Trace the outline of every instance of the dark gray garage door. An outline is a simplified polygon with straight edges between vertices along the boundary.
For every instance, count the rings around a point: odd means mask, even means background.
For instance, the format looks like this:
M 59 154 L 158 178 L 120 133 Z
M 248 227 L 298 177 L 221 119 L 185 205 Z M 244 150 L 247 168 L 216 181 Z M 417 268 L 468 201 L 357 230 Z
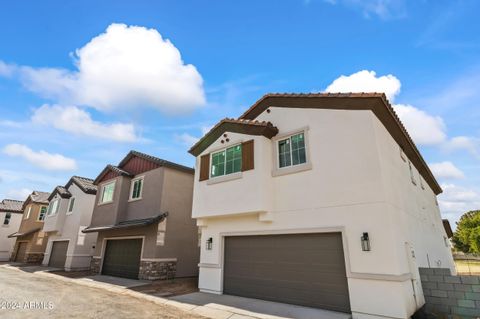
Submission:
M 142 244 L 142 239 L 126 239 L 124 240 L 108 240 L 106 246 L 102 271 L 102 274 L 127 278 L 138 279 Z
M 64 268 L 65 266 L 66 257 L 68 246 L 69 241 L 55 241 L 52 245 L 51 253 L 49 261 L 49 266 L 51 267 Z
M 19 242 L 17 248 L 15 259 L 16 262 L 24 262 L 25 260 L 26 250 L 28 242 Z
M 344 312 L 350 312 L 350 306 L 341 233 L 323 233 L 317 234 L 243 236 L 225 237 L 224 285 L 224 293 L 241 296 L 281 302 Z

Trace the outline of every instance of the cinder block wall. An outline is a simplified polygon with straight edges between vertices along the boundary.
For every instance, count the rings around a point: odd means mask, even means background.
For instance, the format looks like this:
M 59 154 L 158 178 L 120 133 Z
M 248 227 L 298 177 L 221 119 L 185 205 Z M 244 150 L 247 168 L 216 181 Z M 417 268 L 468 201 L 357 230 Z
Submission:
M 449 269 L 439 268 L 419 268 L 423 290 L 426 302 L 425 306 L 427 311 L 438 315 L 442 315 L 446 318 L 465 318 L 467 319 L 480 317 L 480 276 L 453 276 Z

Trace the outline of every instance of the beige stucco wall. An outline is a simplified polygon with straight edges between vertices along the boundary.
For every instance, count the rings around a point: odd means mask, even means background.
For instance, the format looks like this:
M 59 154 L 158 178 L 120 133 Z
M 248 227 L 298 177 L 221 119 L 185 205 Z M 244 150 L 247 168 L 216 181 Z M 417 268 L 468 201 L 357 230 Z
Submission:
M 5 218 L 6 212 L 0 212 L 0 261 L 8 261 L 12 254 L 14 247 L 16 239 L 14 238 L 8 238 L 8 234 L 9 235 L 18 231 L 20 226 L 21 221 L 23 216 L 21 213 L 11 213 L 10 223 L 7 225 L 3 225 L 4 220 Z
M 391 161 L 395 156 L 401 161 L 398 147 L 371 111 L 350 111 L 307 109 L 272 108 L 269 114 L 265 112 L 259 116 L 258 120 L 271 121 L 279 130 L 279 136 L 306 128 L 307 137 L 307 154 L 311 162 L 311 169 L 281 176 L 273 176 L 276 139 L 270 141 L 262 137 L 255 137 L 255 170 L 243 172 L 241 179 L 214 184 L 198 181 L 198 168 L 195 179 L 193 216 L 197 218 L 202 230 L 202 242 L 199 286 L 201 290 L 222 293 L 223 241 L 225 236 L 232 235 L 338 231 L 343 233 L 345 257 L 353 318 L 380 316 L 394 318 L 408 318 L 423 301 L 421 289 L 412 290 L 412 280 L 418 275 L 411 265 L 416 262 L 423 265 L 423 256 L 419 262 L 412 257 L 406 245 L 411 243 L 415 252 L 422 255 L 428 253 L 448 264 L 452 257 L 444 245 L 442 236 L 428 228 L 412 228 L 415 220 L 408 216 L 421 214 L 416 203 L 412 208 L 410 203 L 427 201 L 434 204 L 434 195 L 424 182 L 426 190 L 422 193 L 411 184 L 408 168 L 398 161 Z M 369 253 L 361 250 L 360 238 L 363 232 L 369 232 L 372 249 Z M 257 212 L 245 198 L 250 198 L 255 191 L 262 191 L 270 202 L 262 203 L 260 198 L 254 199 Z M 422 211 L 428 212 L 435 224 L 441 223 L 437 207 L 427 205 Z M 230 140 L 226 147 L 253 137 L 239 134 L 228 133 Z M 223 146 L 218 140 L 202 153 L 209 153 Z M 205 242 L 208 237 L 213 237 L 214 247 L 209 251 L 205 249 Z M 399 197 L 403 198 L 402 202 L 394 199 Z
M 29 202 L 25 207 L 23 214 L 19 231 L 21 233 L 37 228 L 43 229 L 44 221 L 39 221 L 38 219 L 41 207 L 47 207 L 47 204 L 42 204 Z M 19 238 L 17 238 L 16 243 L 20 241 L 24 241 L 29 242 L 27 248 L 26 253 L 44 253 L 46 248 L 47 240 L 47 234 L 41 230 L 31 235 Z M 31 207 L 30 217 L 25 220 L 29 207 Z

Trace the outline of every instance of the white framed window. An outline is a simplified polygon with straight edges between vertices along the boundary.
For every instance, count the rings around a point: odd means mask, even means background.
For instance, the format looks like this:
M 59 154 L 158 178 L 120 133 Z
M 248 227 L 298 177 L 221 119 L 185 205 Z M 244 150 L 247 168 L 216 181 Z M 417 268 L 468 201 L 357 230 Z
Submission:
M 304 164 L 307 162 L 306 149 L 305 136 L 304 132 L 301 132 L 282 139 L 277 142 L 278 158 L 278 168 L 281 169 L 281 168 Z
M 3 223 L 4 226 L 8 226 L 10 222 L 11 217 L 11 213 L 9 212 L 8 211 L 5 215 Z
M 44 220 L 46 216 L 47 211 L 47 207 L 45 206 L 41 206 L 40 209 L 38 217 L 38 221 L 44 221 Z
M 420 185 L 422 190 L 426 190 L 425 189 L 423 178 L 421 174 L 419 172 L 419 177 Z
M 135 178 L 131 181 L 130 192 L 130 200 L 138 200 L 142 198 L 144 176 L 139 177 Z
M 416 178 L 415 180 L 414 172 L 411 161 L 409 161 L 409 169 L 410 173 L 411 181 L 414 185 L 417 185 Z
M 241 172 L 242 166 L 242 147 L 241 143 L 236 145 L 232 146 L 211 154 L 210 165 L 210 177 L 213 178 L 217 177 L 231 174 Z
M 51 216 L 56 214 L 58 210 L 59 199 L 58 201 L 58 199 L 54 199 L 56 200 L 51 201 L 48 207 L 47 216 Z
M 24 219 L 28 219 L 30 216 L 32 207 L 30 206 L 29 205 L 26 213 Z
M 115 181 L 108 183 L 103 185 L 99 203 L 101 204 L 108 203 L 113 201 L 113 197 L 115 189 Z
M 67 214 L 72 214 L 74 208 L 75 202 L 75 197 L 71 197 L 69 201 L 68 207 Z

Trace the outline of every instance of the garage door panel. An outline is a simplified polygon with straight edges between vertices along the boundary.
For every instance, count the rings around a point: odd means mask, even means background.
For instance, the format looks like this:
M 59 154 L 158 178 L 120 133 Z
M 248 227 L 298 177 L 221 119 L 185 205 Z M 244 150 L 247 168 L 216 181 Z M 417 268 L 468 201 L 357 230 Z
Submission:
M 54 241 L 52 244 L 51 252 L 50 253 L 49 266 L 51 267 L 64 268 L 65 266 L 66 258 L 68 247 L 68 241 Z
M 341 233 L 325 233 L 323 234 L 303 234 L 225 237 L 224 288 L 224 293 L 242 296 L 341 311 L 350 312 L 350 307 Z
M 102 274 L 107 275 L 129 278 L 138 279 L 140 264 L 142 241 L 142 239 L 123 239 L 121 240 L 108 240 L 106 245 L 102 270 Z

